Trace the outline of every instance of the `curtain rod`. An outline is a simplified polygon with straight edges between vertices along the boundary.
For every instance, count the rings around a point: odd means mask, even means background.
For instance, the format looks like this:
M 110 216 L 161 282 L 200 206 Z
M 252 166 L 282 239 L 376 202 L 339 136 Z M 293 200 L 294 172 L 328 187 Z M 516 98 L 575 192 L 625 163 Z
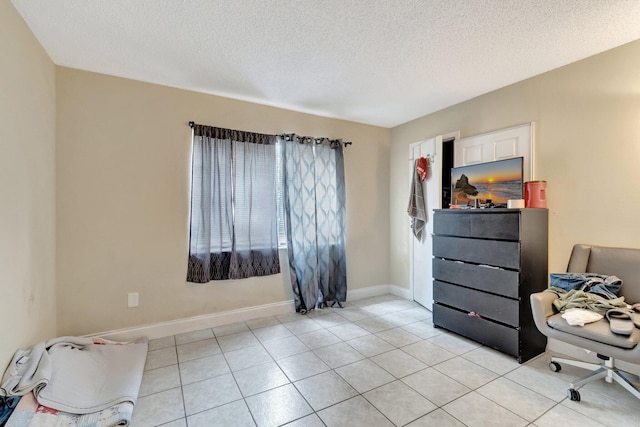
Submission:
M 188 123 L 189 127 L 193 129 L 195 125 L 195 122 L 193 121 L 189 121 Z M 351 141 L 350 141 L 345 141 L 343 143 L 345 147 L 353 144 L 352 143 Z M 280 134 L 277 136 L 284 136 L 284 134 Z M 302 138 L 307 138 L 305 137 L 304 137 Z M 314 139 L 316 139 L 315 137 Z

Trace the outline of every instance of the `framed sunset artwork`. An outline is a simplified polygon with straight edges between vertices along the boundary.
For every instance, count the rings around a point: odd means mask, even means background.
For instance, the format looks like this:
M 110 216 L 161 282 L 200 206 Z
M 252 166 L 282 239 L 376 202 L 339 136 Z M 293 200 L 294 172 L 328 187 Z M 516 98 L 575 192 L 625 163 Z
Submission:
M 509 199 L 523 199 L 523 157 L 516 157 L 509 159 L 451 168 L 452 195 L 451 200 L 451 205 L 464 205 L 473 204 L 476 199 L 483 201 L 490 200 L 495 204 L 506 204 Z

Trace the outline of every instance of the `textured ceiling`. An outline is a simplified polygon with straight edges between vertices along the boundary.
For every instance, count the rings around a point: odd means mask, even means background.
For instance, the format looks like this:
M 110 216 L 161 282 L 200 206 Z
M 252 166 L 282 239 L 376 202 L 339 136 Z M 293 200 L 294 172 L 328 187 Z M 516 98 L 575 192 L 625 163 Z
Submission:
M 629 0 L 11 0 L 55 64 L 337 118 L 381 126 L 391 127 L 493 90 L 640 38 L 640 0 Z

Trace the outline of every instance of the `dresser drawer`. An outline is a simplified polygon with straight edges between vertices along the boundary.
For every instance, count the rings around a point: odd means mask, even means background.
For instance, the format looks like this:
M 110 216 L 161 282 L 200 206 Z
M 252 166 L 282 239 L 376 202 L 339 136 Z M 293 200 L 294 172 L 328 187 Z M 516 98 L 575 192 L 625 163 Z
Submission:
M 492 239 L 519 241 L 520 221 L 520 215 L 518 211 L 511 213 L 482 213 L 478 215 L 470 214 L 470 237 Z
M 435 235 L 433 239 L 433 253 L 434 257 L 489 265 L 517 270 L 520 266 L 520 242 L 498 241 L 442 236 Z
M 470 316 L 466 313 L 437 304 L 433 305 L 433 320 L 435 325 L 449 330 L 488 346 L 508 354 L 519 357 L 519 331 L 515 329 L 488 320 Z
M 475 211 L 469 212 L 436 212 L 434 219 L 434 234 L 462 237 L 468 237 L 489 239 L 510 240 L 516 241 L 519 240 L 520 225 L 520 211 L 499 212 L 491 210 Z
M 519 323 L 519 301 L 455 285 L 437 281 L 434 281 L 433 296 L 434 302 L 440 303 L 460 309 L 469 312 L 474 312 L 483 317 L 498 321 L 516 327 Z
M 478 265 L 452 261 L 438 258 L 433 258 L 433 279 L 456 284 L 513 298 L 519 298 L 519 272 L 517 271 L 483 267 Z
M 467 213 L 453 212 L 436 212 L 434 216 L 434 233 L 436 234 L 466 237 L 471 237 L 471 215 Z

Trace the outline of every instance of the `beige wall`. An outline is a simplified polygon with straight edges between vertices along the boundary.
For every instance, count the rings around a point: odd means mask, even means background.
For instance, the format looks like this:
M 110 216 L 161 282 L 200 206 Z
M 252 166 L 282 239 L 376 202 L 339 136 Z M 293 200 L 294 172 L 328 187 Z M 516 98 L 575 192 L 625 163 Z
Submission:
M 229 128 L 266 133 L 295 132 L 301 134 L 344 138 L 354 142 L 345 153 L 347 192 L 347 261 L 349 289 L 389 283 L 389 152 L 390 130 L 325 118 L 208 95 L 66 68 L 57 68 L 57 242 L 58 334 L 86 334 L 283 301 L 290 299 L 290 291 L 284 287 L 282 275 L 197 285 L 185 283 L 188 248 L 190 137 L 189 121 Z M 140 292 L 140 307 L 127 309 L 127 292 Z
M 549 267 L 551 272 L 564 271 L 573 243 L 583 243 L 640 248 L 640 226 L 637 218 L 640 209 L 640 91 L 640 40 L 490 93 L 397 127 L 392 130 L 390 190 L 391 282 L 409 288 L 409 238 L 406 206 L 408 198 L 407 159 L 408 146 L 411 142 L 460 129 L 462 137 L 478 134 L 533 121 L 536 127 L 535 148 L 536 162 L 535 177 L 548 182 L 547 196 L 550 212 L 549 249 Z
M 8 0 L 0 0 L 0 312 L 2 316 L 0 323 L 0 374 L 9 362 L 14 352 L 21 347 L 25 348 L 56 334 L 55 297 L 55 95 L 55 67 L 15 9 Z
M 640 230 L 636 218 L 640 203 L 635 186 L 640 180 L 640 76 L 640 41 L 610 51 L 496 91 L 389 130 L 66 68 L 55 68 L 9 1 L 0 1 L 0 161 L 0 193 L 4 201 L 0 207 L 0 310 L 11 323 L 3 322 L 0 344 L 0 364 L 5 364 L 16 349 L 56 335 L 92 333 L 288 300 L 289 294 L 280 276 L 196 285 L 185 283 L 188 223 L 190 147 L 188 121 L 266 133 L 288 132 L 344 138 L 355 142 L 346 152 L 349 289 L 391 283 L 408 288 L 407 145 L 417 140 L 456 130 L 464 137 L 532 121 L 536 122 L 536 178 L 547 180 L 550 211 L 550 271 L 563 271 L 573 242 L 640 247 Z M 127 292 L 140 292 L 140 308 L 126 308 Z

